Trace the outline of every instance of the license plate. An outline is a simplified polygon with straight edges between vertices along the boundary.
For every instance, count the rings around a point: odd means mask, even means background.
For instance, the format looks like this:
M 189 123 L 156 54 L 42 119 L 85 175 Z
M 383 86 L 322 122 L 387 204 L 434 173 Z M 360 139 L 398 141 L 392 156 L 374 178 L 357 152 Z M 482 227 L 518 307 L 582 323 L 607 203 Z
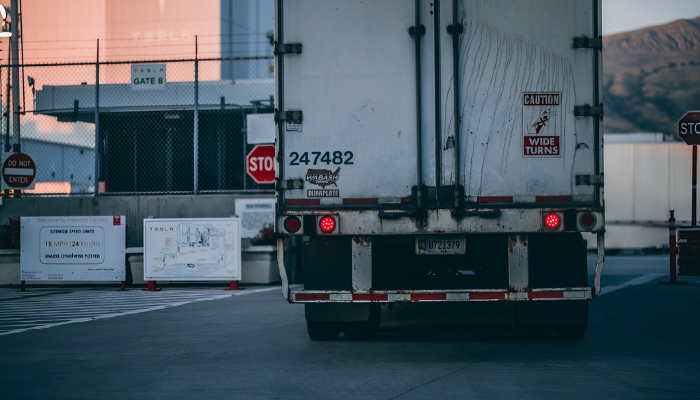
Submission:
M 416 254 L 443 255 L 466 254 L 466 236 L 439 236 L 416 236 Z

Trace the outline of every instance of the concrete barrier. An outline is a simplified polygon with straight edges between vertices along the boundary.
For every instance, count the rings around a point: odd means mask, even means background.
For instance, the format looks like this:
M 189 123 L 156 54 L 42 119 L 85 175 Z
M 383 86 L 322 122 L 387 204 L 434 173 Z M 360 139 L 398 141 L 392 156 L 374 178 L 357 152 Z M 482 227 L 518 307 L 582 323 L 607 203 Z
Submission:
M 81 216 L 104 215 L 126 215 L 127 231 L 126 247 L 133 252 L 127 251 L 127 283 L 130 276 L 133 284 L 144 284 L 143 271 L 143 219 L 152 216 L 156 218 L 211 218 L 228 217 L 235 214 L 235 199 L 240 198 L 274 198 L 272 194 L 264 195 L 258 194 L 252 195 L 214 194 L 208 195 L 119 196 L 77 197 L 38 197 L 4 198 L 0 206 L 0 225 L 8 224 L 10 220 L 17 220 L 21 217 L 38 216 Z M 270 250 L 257 249 L 249 251 L 243 250 L 243 283 L 267 283 L 279 281 L 274 252 L 270 254 Z M 0 285 L 20 285 L 20 250 L 16 249 L 0 250 Z M 28 281 L 30 285 L 74 284 L 108 284 L 108 282 Z M 252 280 L 245 280 L 246 273 Z M 245 248 L 248 243 L 242 243 Z
M 261 284 L 276 283 L 281 281 L 279 271 L 277 264 L 277 254 L 275 246 L 251 246 L 242 248 L 242 278 L 241 283 L 254 283 Z
M 20 285 L 20 249 L 9 249 L 7 250 L 0 250 L 0 285 Z

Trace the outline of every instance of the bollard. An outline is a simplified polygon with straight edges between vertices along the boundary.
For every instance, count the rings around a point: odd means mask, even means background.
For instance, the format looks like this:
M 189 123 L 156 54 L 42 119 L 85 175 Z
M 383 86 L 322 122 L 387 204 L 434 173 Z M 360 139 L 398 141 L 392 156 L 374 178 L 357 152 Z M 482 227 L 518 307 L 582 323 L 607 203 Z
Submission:
M 141 289 L 144 291 L 155 291 L 160 290 L 156 288 L 156 281 L 147 281 L 147 289 Z
M 670 282 L 668 283 L 674 284 L 677 282 L 676 277 L 677 272 L 676 257 L 676 227 L 674 215 L 674 210 L 670 210 L 669 227 L 669 242 L 670 264 Z
M 669 281 L 659 281 L 659 284 L 666 285 L 664 284 L 669 284 L 673 285 L 678 284 L 686 284 L 688 281 L 677 281 L 677 234 L 676 221 L 674 215 L 674 210 L 670 210 L 669 225 L 669 244 L 670 266 L 670 270 Z
M 121 291 L 126 291 L 125 286 L 125 281 L 121 281 L 120 290 Z
M 238 286 L 238 281 L 230 281 L 230 287 L 227 289 L 223 289 L 226 290 L 240 290 Z

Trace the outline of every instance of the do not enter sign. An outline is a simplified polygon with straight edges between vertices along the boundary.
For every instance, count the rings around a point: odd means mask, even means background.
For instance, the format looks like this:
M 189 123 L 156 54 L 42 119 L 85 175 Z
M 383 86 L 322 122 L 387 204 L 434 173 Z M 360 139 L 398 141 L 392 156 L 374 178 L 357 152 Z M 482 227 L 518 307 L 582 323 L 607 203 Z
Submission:
M 24 153 L 5 153 L 4 161 L 2 167 L 3 189 L 23 190 L 34 188 L 34 181 L 36 174 L 36 166 L 34 160 L 28 155 Z
M 275 180 L 275 145 L 258 145 L 247 155 L 247 173 L 258 183 L 273 183 Z
M 700 111 L 688 111 L 678 122 L 678 135 L 687 145 L 696 145 L 700 144 Z

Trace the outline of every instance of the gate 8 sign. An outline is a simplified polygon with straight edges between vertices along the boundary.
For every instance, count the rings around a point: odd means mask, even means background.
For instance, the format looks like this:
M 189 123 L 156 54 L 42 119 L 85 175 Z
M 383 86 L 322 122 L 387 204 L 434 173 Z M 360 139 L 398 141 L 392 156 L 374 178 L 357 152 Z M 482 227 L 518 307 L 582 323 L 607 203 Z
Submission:
M 258 183 L 273 183 L 275 180 L 275 145 L 258 145 L 247 155 L 247 173 Z
M 678 135 L 687 145 L 696 145 L 700 144 L 700 111 L 688 111 L 678 122 Z

